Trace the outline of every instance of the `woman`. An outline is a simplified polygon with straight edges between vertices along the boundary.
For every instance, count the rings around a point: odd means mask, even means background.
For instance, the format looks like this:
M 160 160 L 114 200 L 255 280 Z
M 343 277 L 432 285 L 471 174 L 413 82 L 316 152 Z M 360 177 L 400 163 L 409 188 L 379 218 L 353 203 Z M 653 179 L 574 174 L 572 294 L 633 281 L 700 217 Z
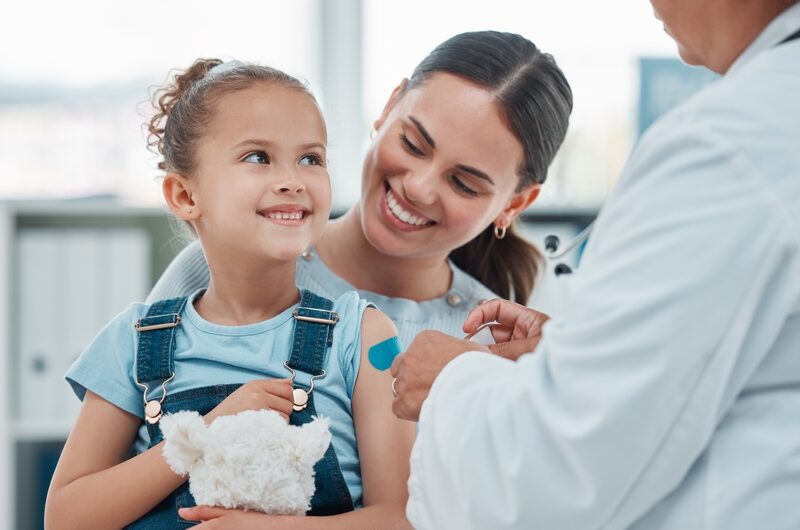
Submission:
M 297 280 L 300 286 L 332 298 L 354 288 L 394 320 L 406 345 L 423 329 L 436 329 L 452 335 L 462 335 L 461 326 L 470 309 L 480 301 L 499 296 L 525 303 L 532 290 L 541 253 L 515 233 L 514 218 L 536 199 L 549 167 L 565 135 L 572 106 L 571 88 L 553 59 L 525 38 L 515 34 L 485 31 L 459 34 L 441 44 L 417 66 L 412 75 L 397 86 L 374 125 L 376 134 L 364 160 L 361 199 L 344 216 L 329 223 L 319 243 L 298 260 Z M 198 243 L 193 243 L 175 259 L 149 296 L 149 301 L 184 295 L 208 284 L 208 269 Z

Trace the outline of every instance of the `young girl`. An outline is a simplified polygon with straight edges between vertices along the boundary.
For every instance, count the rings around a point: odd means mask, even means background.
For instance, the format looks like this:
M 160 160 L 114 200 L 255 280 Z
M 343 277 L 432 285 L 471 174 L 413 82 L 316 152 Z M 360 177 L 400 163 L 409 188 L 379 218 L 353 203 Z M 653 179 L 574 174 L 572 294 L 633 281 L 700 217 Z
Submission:
M 300 81 L 280 71 L 256 65 L 200 59 L 157 97 L 158 114 L 150 121 L 151 138 L 163 157 L 163 192 L 170 210 L 197 234 L 211 273 L 210 284 L 187 297 L 133 305 L 108 324 L 71 368 L 66 376 L 84 405 L 61 456 L 48 495 L 45 519 L 47 528 L 182 528 L 190 524 L 179 516 L 178 509 L 193 503 L 185 478 L 174 474 L 164 460 L 158 420 L 161 414 L 189 409 L 203 413 L 206 420 L 250 409 L 273 409 L 297 425 L 317 414 L 331 418 L 332 446 L 316 469 L 316 490 L 310 515 L 339 515 L 335 517 L 277 518 L 277 526 L 341 528 L 403 526 L 409 454 L 414 435 L 414 425 L 396 420 L 391 411 L 391 376 L 369 365 L 368 350 L 398 333 L 390 320 L 350 291 L 331 301 L 295 287 L 295 259 L 320 237 L 329 214 L 331 196 L 326 161 L 326 127 L 315 100 Z M 309 391 L 307 408 L 296 412 L 293 387 Z

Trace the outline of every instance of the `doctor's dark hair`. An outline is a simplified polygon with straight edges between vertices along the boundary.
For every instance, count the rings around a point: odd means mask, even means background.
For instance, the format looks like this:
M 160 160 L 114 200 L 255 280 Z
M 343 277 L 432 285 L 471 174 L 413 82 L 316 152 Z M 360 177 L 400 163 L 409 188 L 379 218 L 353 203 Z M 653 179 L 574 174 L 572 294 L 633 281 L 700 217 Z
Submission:
M 315 101 L 314 97 L 302 81 L 279 70 L 266 66 L 235 61 L 224 65 L 218 70 L 211 71 L 224 62 L 218 59 L 198 59 L 186 70 L 173 73 L 168 83 L 154 92 L 152 102 L 156 112 L 146 124 L 149 133 L 147 146 L 163 157 L 158 164 L 159 169 L 188 176 L 196 166 L 196 146 L 198 141 L 208 130 L 216 109 L 216 104 L 224 94 L 248 88 L 258 83 L 270 83 L 302 91 Z
M 573 104 L 569 83 L 551 55 L 541 52 L 532 42 L 517 34 L 489 31 L 461 33 L 440 44 L 417 66 L 407 84 L 406 92 L 420 85 L 433 74 L 443 72 L 455 75 L 482 86 L 493 94 L 502 115 L 523 147 L 524 161 L 518 172 L 520 178 L 516 192 L 544 182 L 550 165 L 565 137 Z M 453 262 L 503 298 L 510 298 L 512 294 L 516 302 L 525 304 L 531 294 L 542 260 L 541 252 L 517 234 L 512 223 L 504 239 L 495 239 L 492 224 L 474 239 L 449 254 Z

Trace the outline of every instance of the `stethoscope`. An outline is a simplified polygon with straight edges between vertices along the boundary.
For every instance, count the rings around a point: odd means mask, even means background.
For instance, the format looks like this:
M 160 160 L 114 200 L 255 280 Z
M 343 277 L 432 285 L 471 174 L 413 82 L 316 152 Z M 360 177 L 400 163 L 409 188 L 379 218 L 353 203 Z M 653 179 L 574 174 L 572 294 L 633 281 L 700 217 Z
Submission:
M 572 240 L 568 242 L 566 246 L 559 251 L 560 239 L 555 235 L 548 235 L 544 241 L 544 246 L 547 253 L 547 259 L 552 261 L 560 259 L 567 255 L 588 239 L 594 226 L 594 222 L 592 222 L 576 236 Z M 565 263 L 557 263 L 554 268 L 554 272 L 557 277 L 563 274 L 571 274 L 574 270 Z

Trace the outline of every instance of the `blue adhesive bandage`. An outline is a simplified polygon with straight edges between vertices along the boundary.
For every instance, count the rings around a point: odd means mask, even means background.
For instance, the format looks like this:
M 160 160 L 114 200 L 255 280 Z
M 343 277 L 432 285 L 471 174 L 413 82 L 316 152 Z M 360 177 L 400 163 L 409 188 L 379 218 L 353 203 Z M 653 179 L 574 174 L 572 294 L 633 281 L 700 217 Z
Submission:
M 375 345 L 370 348 L 368 353 L 368 357 L 371 365 L 378 370 L 383 371 L 390 368 L 395 357 L 402 351 L 398 337 L 394 336 Z

